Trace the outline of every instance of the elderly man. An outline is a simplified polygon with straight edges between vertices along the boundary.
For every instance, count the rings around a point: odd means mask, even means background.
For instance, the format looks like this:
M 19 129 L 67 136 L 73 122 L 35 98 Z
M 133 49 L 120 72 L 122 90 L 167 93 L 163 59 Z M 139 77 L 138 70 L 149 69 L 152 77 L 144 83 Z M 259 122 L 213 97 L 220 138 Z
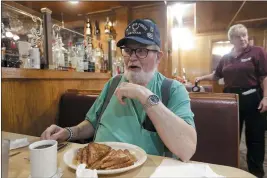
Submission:
M 99 115 L 100 110 L 101 110 L 116 77 L 112 78 L 105 86 L 101 93 L 87 114 L 85 120 L 77 126 L 66 128 L 61 128 L 55 125 L 50 126 L 41 136 L 42 139 L 53 139 L 61 141 L 68 140 L 86 139 L 94 136 L 94 141 L 100 142 L 107 141 L 113 141 L 130 143 L 141 147 L 149 154 L 160 155 L 164 155 L 166 148 L 183 161 L 188 161 L 193 155 L 196 149 L 197 138 L 188 93 L 183 85 L 176 81 L 172 81 L 168 91 L 169 98 L 166 107 L 161 101 L 162 97 L 162 85 L 166 78 L 156 70 L 163 55 L 160 49 L 160 35 L 159 30 L 155 23 L 148 19 L 137 19 L 129 24 L 125 31 L 125 38 L 121 39 L 116 45 L 121 48 L 122 57 L 124 57 L 125 69 L 125 73 L 119 80 L 119 84 L 104 111 Z
M 234 47 L 230 53 L 223 56 L 218 65 L 215 71 L 211 74 L 196 78 L 196 81 L 211 80 L 217 80 L 224 77 L 225 84 L 224 93 L 234 93 L 239 95 L 239 108 L 240 130 L 240 138 L 244 121 L 246 129 L 245 131 L 247 150 L 247 162 L 249 171 L 258 177 L 264 177 L 264 171 L 263 166 L 265 151 L 265 116 L 267 109 L 267 54 L 263 48 L 256 46 L 250 46 L 248 39 L 248 32 L 246 27 L 241 24 L 236 24 L 231 27 L 228 32 L 228 38 Z

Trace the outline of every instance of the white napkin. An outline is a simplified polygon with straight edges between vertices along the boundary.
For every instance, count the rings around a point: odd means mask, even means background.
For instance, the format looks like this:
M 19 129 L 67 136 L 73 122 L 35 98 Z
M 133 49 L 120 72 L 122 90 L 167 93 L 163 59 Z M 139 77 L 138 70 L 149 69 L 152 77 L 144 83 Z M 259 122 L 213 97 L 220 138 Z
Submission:
M 220 178 L 224 176 L 222 176 L 217 174 L 206 164 L 186 163 L 182 163 L 175 160 L 165 159 L 164 159 L 160 165 L 160 166 L 157 167 L 155 171 L 150 177 L 151 178 L 160 178 L 165 177 L 163 178 L 191 177 L 195 177 L 193 178 L 199 177 L 206 178 L 210 177 L 211 178 L 220 177 Z
M 78 165 L 78 166 L 76 170 L 76 178 L 98 178 L 97 172 L 94 168 L 94 170 L 88 169 L 86 169 L 86 165 L 85 164 L 82 164 Z
M 61 168 L 58 168 L 56 174 L 50 178 L 61 178 L 63 174 L 63 172 Z M 30 174 L 28 178 L 33 178 L 35 177 L 31 177 L 31 176 Z
M 10 150 L 18 148 L 27 146 L 28 145 L 29 145 L 28 139 L 26 138 L 21 138 L 23 139 L 10 140 Z

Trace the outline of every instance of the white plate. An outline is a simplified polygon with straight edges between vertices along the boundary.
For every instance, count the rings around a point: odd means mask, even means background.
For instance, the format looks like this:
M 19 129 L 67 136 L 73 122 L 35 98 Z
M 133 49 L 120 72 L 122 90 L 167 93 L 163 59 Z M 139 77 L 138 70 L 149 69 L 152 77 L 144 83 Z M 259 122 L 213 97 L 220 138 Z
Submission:
M 123 149 L 128 149 L 132 155 L 133 154 L 137 159 L 137 160 L 134 164 L 134 165 L 128 167 L 110 170 L 97 170 L 97 173 L 100 174 L 115 174 L 124 172 L 135 168 L 140 166 L 146 161 L 147 157 L 147 155 L 145 151 L 141 148 L 137 146 L 131 144 L 118 142 L 101 142 L 99 143 L 107 145 L 109 146 L 116 150 L 120 149 L 125 150 Z M 63 158 L 66 165 L 76 170 L 77 166 L 78 165 L 73 164 L 73 160 L 79 148 L 75 148 L 71 149 L 66 152 L 65 153 Z

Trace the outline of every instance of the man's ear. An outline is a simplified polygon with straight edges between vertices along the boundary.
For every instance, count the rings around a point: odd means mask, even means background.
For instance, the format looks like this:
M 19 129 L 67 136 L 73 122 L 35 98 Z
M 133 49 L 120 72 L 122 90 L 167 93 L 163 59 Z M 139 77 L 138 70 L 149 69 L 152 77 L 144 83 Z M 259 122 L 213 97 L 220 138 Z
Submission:
M 157 62 L 161 62 L 159 61 L 163 58 L 163 54 L 164 55 L 162 51 L 159 51 L 157 54 Z

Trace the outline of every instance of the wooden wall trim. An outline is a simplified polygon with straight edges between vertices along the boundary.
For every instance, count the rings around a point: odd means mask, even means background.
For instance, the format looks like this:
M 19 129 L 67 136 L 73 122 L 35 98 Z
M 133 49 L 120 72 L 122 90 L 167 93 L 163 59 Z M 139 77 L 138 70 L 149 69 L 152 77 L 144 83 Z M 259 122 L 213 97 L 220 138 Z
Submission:
M 206 99 L 219 100 L 217 99 L 232 100 L 238 100 L 238 96 L 237 94 L 227 93 L 206 93 L 202 92 L 198 93 L 194 92 L 189 92 L 189 95 L 190 99 L 198 99 L 196 98 Z
M 112 77 L 110 73 L 96 73 L 68 71 L 45 70 L 33 69 L 29 69 L 9 68 L 2 68 L 2 79 L 75 79 L 92 79 L 103 80 L 107 80 Z
M 149 8 L 151 7 L 165 5 L 163 6 L 167 5 L 162 1 L 154 4 L 143 5 L 132 7 L 132 9 L 136 9 Z

